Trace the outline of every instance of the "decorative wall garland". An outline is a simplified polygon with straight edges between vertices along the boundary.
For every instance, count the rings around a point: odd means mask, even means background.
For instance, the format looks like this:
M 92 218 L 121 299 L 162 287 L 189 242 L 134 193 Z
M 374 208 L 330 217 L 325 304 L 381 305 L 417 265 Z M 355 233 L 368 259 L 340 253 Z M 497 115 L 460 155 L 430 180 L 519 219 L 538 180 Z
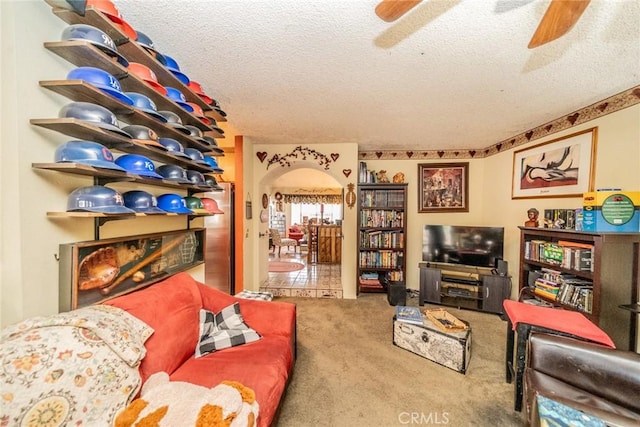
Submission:
M 361 151 L 357 154 L 360 160 L 373 159 L 391 160 L 426 159 L 461 159 L 489 157 L 500 152 L 567 129 L 640 103 L 640 86 L 636 86 L 621 93 L 617 94 L 567 115 L 534 128 L 508 139 L 499 142 L 485 149 L 476 149 L 470 150 L 460 149 L 454 150 L 400 151 L 396 150 L 380 151 Z
M 298 146 L 289 153 L 283 155 L 275 154 L 267 161 L 267 170 L 271 165 L 278 164 L 282 167 L 290 167 L 293 160 L 296 159 L 305 160 L 309 157 L 318 162 L 319 166 L 324 166 L 325 171 L 329 169 L 331 162 L 336 162 L 340 155 L 339 153 L 331 153 L 329 157 L 319 151 L 306 147 Z M 260 162 L 264 162 L 268 155 L 266 152 L 257 152 L 256 154 Z

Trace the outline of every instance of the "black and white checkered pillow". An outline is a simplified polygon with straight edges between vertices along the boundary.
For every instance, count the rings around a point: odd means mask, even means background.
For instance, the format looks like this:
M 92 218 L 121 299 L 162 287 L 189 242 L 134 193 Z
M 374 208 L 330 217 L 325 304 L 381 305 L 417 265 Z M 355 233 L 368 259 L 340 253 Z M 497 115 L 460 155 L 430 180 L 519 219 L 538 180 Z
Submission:
M 200 311 L 200 328 L 199 341 L 196 348 L 195 357 L 197 358 L 222 349 L 236 346 L 255 341 L 261 339 L 261 335 L 251 328 L 245 323 L 240 311 L 239 305 L 237 302 L 216 313 L 202 309 Z

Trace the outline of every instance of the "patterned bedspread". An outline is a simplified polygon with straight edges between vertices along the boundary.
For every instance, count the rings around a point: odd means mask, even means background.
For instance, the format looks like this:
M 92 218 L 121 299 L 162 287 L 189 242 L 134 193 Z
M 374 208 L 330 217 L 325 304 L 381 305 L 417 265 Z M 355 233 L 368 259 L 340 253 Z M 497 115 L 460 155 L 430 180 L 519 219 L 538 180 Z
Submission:
M 0 341 L 2 360 L 0 368 L 0 426 L 57 426 L 61 425 L 88 426 L 103 426 L 112 425 L 115 415 L 135 397 L 141 386 L 138 366 L 145 354 L 144 343 L 153 332 L 151 327 L 117 307 L 97 305 L 51 316 L 32 318 L 2 330 Z

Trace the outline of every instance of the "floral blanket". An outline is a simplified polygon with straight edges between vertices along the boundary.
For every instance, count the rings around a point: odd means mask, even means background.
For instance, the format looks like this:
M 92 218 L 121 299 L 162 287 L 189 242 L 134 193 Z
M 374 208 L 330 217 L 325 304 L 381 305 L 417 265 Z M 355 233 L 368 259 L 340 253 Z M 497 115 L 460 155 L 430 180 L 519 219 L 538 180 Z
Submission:
M 145 355 L 144 343 L 153 332 L 152 328 L 123 310 L 113 306 L 97 305 L 51 316 L 31 318 L 2 330 L 0 337 L 0 349 L 2 356 L 0 371 L 0 426 L 111 426 L 116 414 L 136 396 L 141 386 L 138 366 Z

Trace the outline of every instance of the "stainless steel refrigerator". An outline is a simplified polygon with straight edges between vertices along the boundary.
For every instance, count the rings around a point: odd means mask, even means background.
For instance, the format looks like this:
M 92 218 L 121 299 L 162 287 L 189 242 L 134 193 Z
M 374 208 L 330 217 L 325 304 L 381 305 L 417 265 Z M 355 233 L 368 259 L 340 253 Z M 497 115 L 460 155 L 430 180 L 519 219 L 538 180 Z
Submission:
M 224 213 L 205 217 L 204 224 L 206 231 L 205 264 L 205 280 L 206 284 L 229 294 L 235 295 L 235 279 L 234 275 L 235 267 L 234 210 L 235 192 L 233 183 L 219 183 L 224 191 L 206 193 L 205 197 L 213 198 Z

